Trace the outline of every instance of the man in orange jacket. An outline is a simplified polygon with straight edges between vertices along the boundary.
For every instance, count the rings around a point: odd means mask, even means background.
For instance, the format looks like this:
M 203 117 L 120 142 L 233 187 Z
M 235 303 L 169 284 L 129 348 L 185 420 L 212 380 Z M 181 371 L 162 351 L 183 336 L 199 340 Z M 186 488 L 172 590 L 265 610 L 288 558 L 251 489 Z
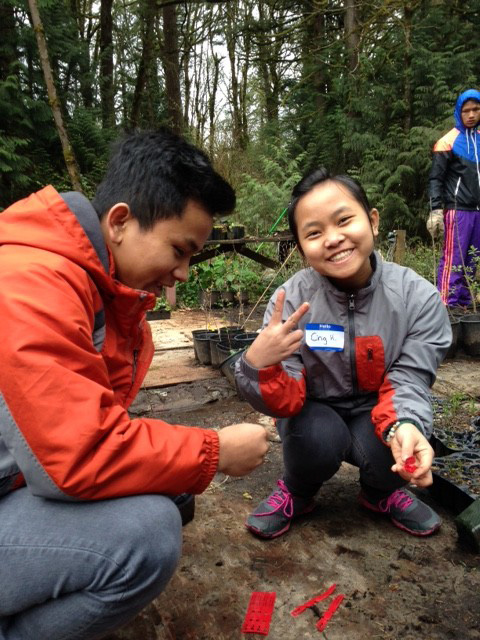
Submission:
M 97 638 L 124 623 L 162 591 L 176 568 L 181 548 L 181 519 L 171 495 L 203 492 L 217 470 L 236 477 L 248 473 L 261 463 L 268 447 L 264 430 L 260 425 L 237 424 L 218 431 L 167 424 L 159 420 L 129 417 L 127 411 L 151 362 L 153 346 L 145 314 L 165 286 L 186 280 L 191 256 L 202 248 L 212 228 L 214 215 L 230 213 L 236 203 L 231 186 L 216 173 L 204 153 L 167 130 L 131 134 L 117 143 L 104 179 L 91 202 L 78 192 L 58 193 L 51 185 L 9 207 L 0 217 L 0 310 L 2 321 L 0 392 L 0 640 L 78 639 Z

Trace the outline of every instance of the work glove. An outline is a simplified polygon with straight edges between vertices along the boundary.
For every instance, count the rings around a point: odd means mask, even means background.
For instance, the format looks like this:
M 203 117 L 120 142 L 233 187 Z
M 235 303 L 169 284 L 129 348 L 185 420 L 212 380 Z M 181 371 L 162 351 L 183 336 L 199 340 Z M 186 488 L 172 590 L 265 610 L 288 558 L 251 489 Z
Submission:
M 429 212 L 426 224 L 427 229 L 434 240 L 443 236 L 444 228 L 443 209 L 436 209 Z

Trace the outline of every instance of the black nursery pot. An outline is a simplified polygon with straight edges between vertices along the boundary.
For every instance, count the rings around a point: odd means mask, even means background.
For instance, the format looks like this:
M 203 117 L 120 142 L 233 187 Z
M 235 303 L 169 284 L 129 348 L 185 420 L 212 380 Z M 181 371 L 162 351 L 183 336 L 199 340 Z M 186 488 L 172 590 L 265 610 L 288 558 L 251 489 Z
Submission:
M 207 329 L 196 329 L 191 331 L 194 342 L 196 337 L 197 336 L 203 334 L 208 334 L 211 336 L 215 336 L 219 335 L 218 332 L 219 331 Z
M 253 343 L 258 336 L 258 333 L 252 332 L 248 332 L 246 333 L 242 333 L 234 336 L 233 340 L 233 344 L 234 348 L 238 349 L 242 349 L 247 348 Z
M 463 348 L 466 354 L 473 356 L 480 356 L 480 314 L 471 314 L 461 318 L 461 328 Z
M 217 368 L 219 367 L 221 362 L 219 352 L 218 354 L 217 348 L 218 344 L 222 341 L 222 337 L 217 334 L 212 336 L 211 336 L 209 341 L 210 347 L 210 355 L 211 363 L 212 367 Z
M 219 334 L 223 342 L 228 343 L 233 348 L 233 340 L 235 336 L 244 332 L 244 329 L 239 326 L 228 326 L 226 327 L 221 327 L 219 330 Z
M 445 357 L 448 358 L 453 358 L 455 355 L 460 341 L 459 339 L 461 330 L 461 326 L 460 319 L 453 319 L 450 321 L 452 332 L 452 342 L 449 348 Z
M 232 225 L 231 230 L 232 238 L 235 239 L 240 239 L 244 237 L 245 235 L 245 227 L 242 225 Z
M 214 226 L 211 233 L 210 238 L 213 240 L 222 240 L 227 239 L 227 232 L 226 228 L 219 226 Z
M 194 330 L 192 333 L 194 348 L 195 359 L 199 361 L 202 364 L 210 364 L 211 360 L 210 351 L 210 338 L 219 334 L 215 331 L 203 330 Z
M 237 292 L 235 295 L 235 301 L 240 305 L 247 305 L 249 302 L 249 297 L 248 292 L 243 291 L 241 292 Z
M 215 363 L 216 361 L 218 367 L 221 367 L 221 364 L 235 352 L 231 344 L 222 340 L 222 341 L 214 343 L 214 347 L 216 352 L 215 359 Z
M 219 306 L 220 298 L 220 292 L 213 290 L 211 291 L 199 291 L 198 297 L 199 303 L 201 307 L 210 308 Z
M 221 336 L 230 335 L 235 335 L 243 332 L 243 328 L 239 326 L 235 325 L 231 325 L 231 326 L 220 327 L 219 329 L 219 333 Z
M 235 380 L 235 366 L 242 354 L 244 350 L 240 350 L 231 354 L 221 363 L 220 368 L 221 372 L 227 379 L 232 387 L 236 389 Z
M 220 294 L 220 302 L 221 306 L 229 306 L 233 305 L 234 301 L 234 292 L 229 290 L 224 290 L 219 292 Z

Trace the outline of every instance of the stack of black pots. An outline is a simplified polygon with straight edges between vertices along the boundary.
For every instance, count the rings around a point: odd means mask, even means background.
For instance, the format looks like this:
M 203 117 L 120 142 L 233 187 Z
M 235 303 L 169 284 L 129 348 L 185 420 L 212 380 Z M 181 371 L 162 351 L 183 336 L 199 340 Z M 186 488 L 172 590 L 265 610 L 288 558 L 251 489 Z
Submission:
M 204 365 L 209 365 L 219 369 L 227 378 L 233 387 L 235 387 L 234 376 L 235 363 L 240 358 L 242 353 L 254 341 L 258 334 L 255 332 L 245 332 L 243 328 L 239 326 L 222 327 L 218 330 L 198 330 L 192 331 L 194 345 L 195 359 Z

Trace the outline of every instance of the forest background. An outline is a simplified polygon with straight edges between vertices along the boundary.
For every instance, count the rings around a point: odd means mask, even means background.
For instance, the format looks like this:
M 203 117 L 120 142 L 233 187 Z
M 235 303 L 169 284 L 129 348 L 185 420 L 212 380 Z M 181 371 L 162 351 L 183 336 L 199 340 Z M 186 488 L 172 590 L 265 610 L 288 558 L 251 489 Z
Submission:
M 303 0 L 229 0 L 217 2 L 182 2 L 173 0 L 0 0 L 0 209 L 49 183 L 61 190 L 81 189 L 90 197 L 103 174 L 110 143 L 123 131 L 168 125 L 207 151 L 217 168 L 237 189 L 238 203 L 233 219 L 246 225 L 249 234 L 267 234 L 288 201 L 291 188 L 305 172 L 318 165 L 359 178 L 381 215 L 383 233 L 402 228 L 411 242 L 426 241 L 425 220 L 429 210 L 427 187 L 433 142 L 453 126 L 454 101 L 462 90 L 479 87 L 480 49 L 480 0 Z

